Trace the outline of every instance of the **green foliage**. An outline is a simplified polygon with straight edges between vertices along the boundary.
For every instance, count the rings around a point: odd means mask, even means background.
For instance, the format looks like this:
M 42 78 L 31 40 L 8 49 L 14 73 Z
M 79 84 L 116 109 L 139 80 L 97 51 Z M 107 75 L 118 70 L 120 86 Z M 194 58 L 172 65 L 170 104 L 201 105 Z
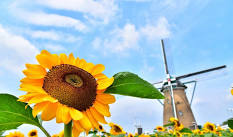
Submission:
M 16 129 L 19 126 L 23 124 L 31 124 L 40 127 L 41 125 L 40 126 L 37 116 L 35 119 L 32 115 L 32 110 L 30 106 L 27 107 L 27 109 L 25 109 L 26 104 L 21 102 L 18 102 L 17 100 L 18 98 L 12 95 L 8 94 L 0 94 L 0 132 L 3 131 L 12 129 Z
M 182 128 L 184 129 L 180 130 L 180 133 L 192 133 L 192 131 L 188 128 Z
M 119 135 L 111 135 L 111 137 L 125 137 L 125 134 L 121 134 Z
M 232 130 L 233 128 L 233 119 L 229 119 L 231 120 L 228 120 L 228 125 Z
M 109 93 L 123 95 L 136 97 L 152 99 L 164 99 L 164 97 L 153 85 L 139 77 L 138 75 L 128 72 L 119 72 L 112 77 L 114 77 L 114 81 L 112 85 L 106 89 L 105 93 Z

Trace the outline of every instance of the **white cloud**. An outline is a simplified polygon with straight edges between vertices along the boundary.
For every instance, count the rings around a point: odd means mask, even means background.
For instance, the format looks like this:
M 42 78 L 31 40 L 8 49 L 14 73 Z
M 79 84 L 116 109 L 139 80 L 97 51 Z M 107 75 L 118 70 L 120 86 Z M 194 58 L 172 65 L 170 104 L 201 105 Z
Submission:
M 23 68 L 25 63 L 33 63 L 35 60 L 35 56 L 38 52 L 39 53 L 38 49 L 27 40 L 24 38 L 20 36 L 9 33 L 7 30 L 0 25 L 0 56 L 1 60 L 0 67 L 18 74 L 21 73 L 22 69 Z
M 52 31 L 33 31 L 29 32 L 31 35 L 31 37 L 36 38 L 43 39 L 58 40 L 60 39 L 58 38 L 60 38 L 58 34 Z
M 97 49 L 100 48 L 101 44 L 101 39 L 97 37 L 98 38 L 95 38 L 92 42 L 92 46 L 95 48 L 93 49 Z
M 116 122 L 121 125 L 124 125 L 125 130 L 128 131 L 132 131 L 134 128 L 134 124 L 136 123 L 141 123 L 144 129 L 149 129 L 150 132 L 157 125 L 161 125 L 162 123 L 162 117 L 163 107 L 156 100 L 150 99 L 144 99 L 132 97 L 122 96 L 116 96 L 118 97 L 116 102 L 110 106 L 110 110 L 112 115 L 111 120 L 112 122 Z
M 156 39 L 166 38 L 170 37 L 171 33 L 169 26 L 170 26 L 166 18 L 161 16 L 158 20 L 156 25 L 148 24 L 137 29 L 136 28 L 134 24 L 127 24 L 122 28 L 117 28 L 112 31 L 108 34 L 107 38 L 103 39 L 97 38 L 96 37 L 92 43 L 93 47 L 96 49 L 106 50 L 105 54 L 106 53 L 109 53 L 110 50 L 112 53 L 116 53 L 125 54 L 127 51 L 132 50 L 136 50 L 140 48 L 140 45 L 137 43 L 142 39 L 146 39 L 147 41 L 158 40 Z M 100 45 L 104 45 L 101 48 Z
M 125 28 L 120 29 L 118 28 L 114 30 L 110 33 L 110 39 L 105 39 L 104 42 L 104 47 L 107 49 L 112 51 L 113 52 L 122 52 L 129 49 L 136 49 L 138 48 L 137 43 L 138 45 L 139 36 L 139 32 L 136 30 L 134 25 L 132 24 L 127 24 L 123 27 Z
M 51 44 L 47 44 L 43 47 L 46 49 L 50 51 L 56 52 L 60 51 L 64 51 L 63 52 L 67 50 L 62 46 L 60 45 Z
M 166 18 L 164 17 L 160 17 L 158 20 L 157 25 L 153 26 L 155 25 L 147 24 L 147 25 L 143 27 L 139 30 L 141 34 L 145 36 L 148 40 L 152 40 L 164 38 L 168 38 L 171 34 L 170 29 L 169 31 L 169 26 L 170 26 Z
M 59 14 L 50 14 L 42 12 L 36 12 L 22 11 L 17 13 L 21 19 L 26 22 L 37 25 L 46 26 L 54 26 L 58 27 L 73 28 L 76 30 L 83 32 L 85 32 L 87 29 L 86 25 L 81 22 L 81 21 L 70 17 L 58 15 Z
M 75 42 L 81 39 L 79 36 L 75 36 L 71 34 L 66 33 L 58 31 L 50 30 L 46 31 L 36 30 L 37 31 L 33 30 L 25 30 L 24 28 L 24 32 L 22 29 L 21 33 L 24 34 L 25 34 L 35 39 L 39 39 L 48 40 L 57 41 L 68 42 L 70 43 Z
M 96 19 L 101 19 L 104 23 L 108 23 L 110 19 L 114 16 L 116 11 L 118 10 L 117 5 L 115 5 L 114 0 L 101 0 L 97 1 L 93 0 L 37 0 L 38 3 L 49 7 L 52 8 L 58 9 L 75 11 L 83 13 L 85 18 L 90 18 L 94 17 Z
M 69 28 L 73 28 L 76 30 L 83 32 L 87 31 L 87 27 L 84 23 L 77 19 L 71 17 L 55 14 L 46 13 L 42 11 L 29 11 L 22 8 L 23 6 L 27 1 L 25 2 L 26 1 L 22 2 L 16 1 L 9 6 L 9 10 L 13 13 L 14 16 L 21 19 L 26 22 L 31 24 L 43 26 L 58 27 Z

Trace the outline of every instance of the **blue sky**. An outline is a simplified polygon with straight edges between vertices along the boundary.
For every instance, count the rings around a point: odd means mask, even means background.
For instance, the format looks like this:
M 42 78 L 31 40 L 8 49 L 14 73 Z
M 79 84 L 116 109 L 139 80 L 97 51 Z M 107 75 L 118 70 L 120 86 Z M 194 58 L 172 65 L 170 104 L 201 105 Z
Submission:
M 233 98 L 229 92 L 233 82 L 233 51 L 233 17 L 233 1 L 229 0 L 197 0 L 193 1 L 189 0 L 122 0 L 118 1 L 110 0 L 101 0 L 97 1 L 89 0 L 37 0 L 33 1 L 27 0 L 15 1 L 17 0 L 6 0 L 0 2 L 0 56 L 1 60 L 0 67 L 0 92 L 13 94 L 17 96 L 25 93 L 18 91 L 19 85 L 19 81 L 23 76 L 22 71 L 25 63 L 36 63 L 35 56 L 40 50 L 45 49 L 53 53 L 74 53 L 74 55 L 85 59 L 89 62 L 101 63 L 106 66 L 105 74 L 111 76 L 120 71 L 129 71 L 137 74 L 152 83 L 165 78 L 160 42 L 161 38 L 168 39 L 165 44 L 168 45 L 170 51 L 169 60 L 173 65 L 172 69 L 173 75 L 180 75 L 222 65 L 227 65 L 226 74 L 213 74 L 209 76 L 205 76 L 208 80 L 199 80 L 192 108 L 198 124 L 204 124 L 207 120 L 218 124 L 225 120 L 233 115 L 228 109 L 233 107 Z M 108 120 L 122 125 L 125 130 L 132 133 L 134 129 L 134 123 L 140 123 L 146 131 L 151 131 L 157 125 L 162 125 L 162 107 L 156 100 L 147 100 L 128 97 L 117 96 L 117 102 L 111 106 L 112 117 Z M 56 133 L 62 129 L 62 125 L 55 126 L 54 121 L 44 123 L 52 134 Z M 26 133 L 32 127 L 27 125 L 19 128 Z M 189 84 L 187 92 L 189 98 L 193 86 Z

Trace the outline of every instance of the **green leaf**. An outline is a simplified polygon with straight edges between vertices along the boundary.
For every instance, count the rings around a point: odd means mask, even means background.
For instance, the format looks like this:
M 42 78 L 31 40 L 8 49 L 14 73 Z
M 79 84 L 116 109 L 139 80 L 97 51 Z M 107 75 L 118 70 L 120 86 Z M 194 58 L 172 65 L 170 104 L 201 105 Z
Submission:
M 233 119 L 229 119 L 231 120 L 228 120 L 228 125 L 232 130 L 233 128 Z
M 0 131 L 10 130 L 11 129 L 15 129 L 19 126 L 23 124 L 31 124 L 39 127 L 42 125 L 40 125 L 38 120 L 37 117 L 35 119 L 32 115 L 32 110 L 30 106 L 27 107 L 27 109 L 25 109 L 26 104 L 18 101 L 17 102 L 18 98 L 12 95 L 8 94 L 0 94 Z
M 109 93 L 123 95 L 135 97 L 145 98 L 152 99 L 164 99 L 164 97 L 153 85 L 139 77 L 138 75 L 128 72 L 119 72 L 112 77 L 114 77 L 114 81 L 112 85 L 106 89 L 105 93 Z
M 182 133 L 192 133 L 192 131 L 188 128 L 183 128 L 183 129 L 179 131 Z
M 172 123 L 170 123 L 163 125 L 163 127 L 174 126 L 174 125 L 173 121 Z

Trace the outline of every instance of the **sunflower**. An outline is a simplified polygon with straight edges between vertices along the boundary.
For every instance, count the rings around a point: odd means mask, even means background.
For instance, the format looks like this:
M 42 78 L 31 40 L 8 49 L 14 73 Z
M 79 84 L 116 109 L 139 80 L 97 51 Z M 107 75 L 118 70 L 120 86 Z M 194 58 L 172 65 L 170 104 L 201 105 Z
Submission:
M 176 137 L 182 137 L 182 133 L 178 132 L 180 131 L 176 131 L 172 134 L 176 135 Z
M 233 88 L 232 86 L 231 93 L 233 96 Z
M 101 125 L 99 125 L 98 128 L 99 131 L 103 132 L 104 130 L 103 126 Z
M 130 134 L 129 132 L 128 137 L 134 137 L 134 136 L 131 132 Z
M 32 129 L 34 130 L 29 131 L 28 136 L 29 137 L 38 137 L 38 133 L 36 129 Z
M 178 119 L 173 117 L 172 117 L 168 120 L 173 123 L 174 123 L 174 126 L 175 130 L 181 131 L 179 130 L 182 130 L 184 127 L 184 125 L 180 123 Z
M 71 121 L 73 121 L 73 126 L 72 131 L 77 137 L 81 131 L 88 131 L 95 128 L 99 128 L 99 123 L 107 124 L 104 117 L 105 116 L 109 117 L 111 115 L 109 111 L 109 104 L 114 103 L 115 101 L 115 96 L 108 94 L 103 93 L 113 82 L 114 78 L 109 78 L 102 73 L 105 69 L 104 65 L 100 64 L 95 65 L 92 63 L 88 63 L 83 59 L 75 58 L 72 53 L 68 56 L 65 54 L 55 55 L 57 54 L 52 54 L 45 50 L 42 50 L 41 53 L 36 56 L 36 58 L 39 64 L 26 64 L 26 70 L 23 71 L 26 77 L 21 80 L 20 90 L 24 91 L 28 94 L 20 96 L 19 101 L 24 102 L 29 104 L 35 104 L 33 108 L 33 115 L 35 118 L 37 114 L 41 112 L 41 116 L 42 120 L 47 121 L 51 120 L 55 118 L 57 123 L 62 123 L 67 124 Z
M 221 126 L 217 126 L 217 131 L 223 131 L 224 130 Z
M 118 125 L 111 122 L 109 124 L 110 128 L 111 126 L 110 133 L 110 134 L 114 135 L 125 134 L 126 133 L 121 126 Z
M 18 131 L 14 131 L 16 132 L 11 132 L 7 135 L 5 136 L 8 137 L 25 137 L 24 134 Z
M 216 132 L 216 128 L 214 124 L 209 122 L 207 122 L 205 123 L 203 128 L 210 132 L 216 133 L 214 132 Z
M 195 134 L 200 134 L 200 129 L 196 129 L 191 131 L 194 133 Z
M 161 126 L 157 126 L 156 129 L 157 131 L 161 132 L 165 131 L 165 128 Z
M 138 136 L 140 137 L 150 137 L 150 135 L 141 134 L 141 135 Z
M 64 137 L 64 130 L 62 131 L 58 134 L 55 134 L 51 136 L 53 137 Z

